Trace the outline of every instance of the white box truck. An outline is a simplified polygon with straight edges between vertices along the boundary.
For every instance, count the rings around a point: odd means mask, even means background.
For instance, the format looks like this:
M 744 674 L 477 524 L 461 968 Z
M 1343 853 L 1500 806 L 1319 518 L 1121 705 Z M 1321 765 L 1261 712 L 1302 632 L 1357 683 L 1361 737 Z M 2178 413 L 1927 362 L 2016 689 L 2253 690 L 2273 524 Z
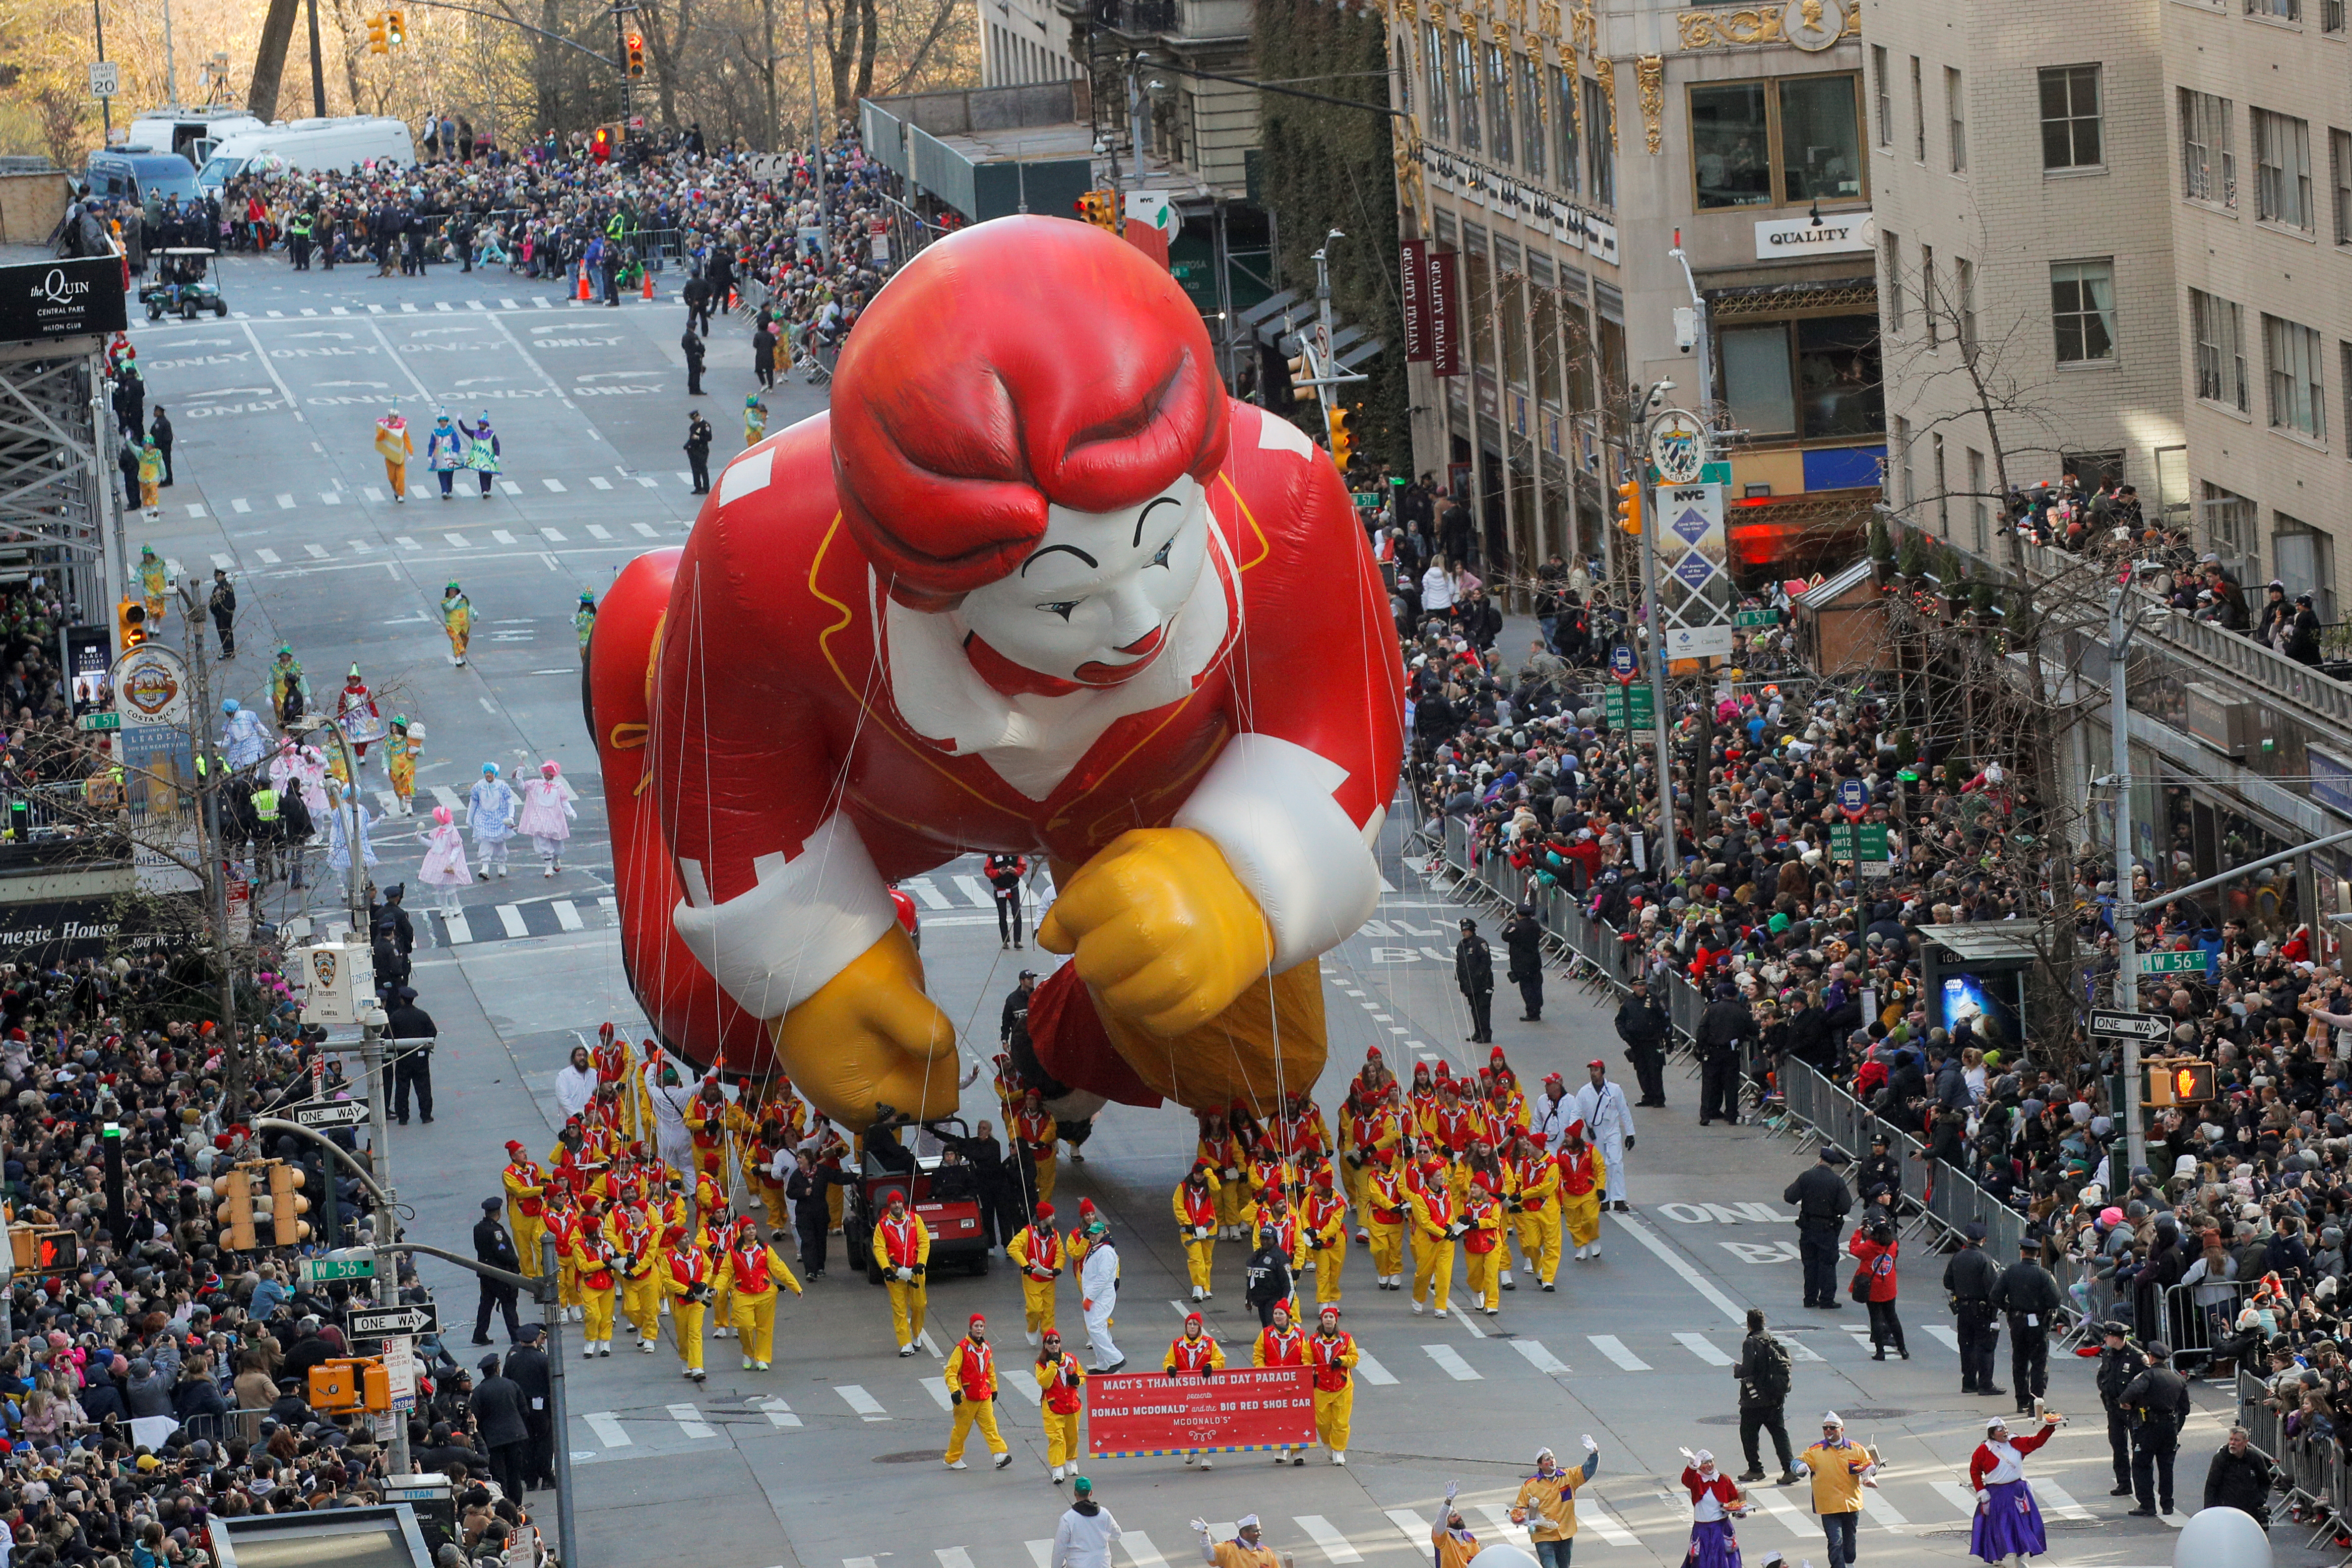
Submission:
M 415 162 L 414 138 L 407 124 L 395 117 L 357 116 L 303 120 L 240 131 L 221 141 L 197 174 L 199 183 L 210 191 L 243 172 L 347 171 L 360 164 L 410 166 Z

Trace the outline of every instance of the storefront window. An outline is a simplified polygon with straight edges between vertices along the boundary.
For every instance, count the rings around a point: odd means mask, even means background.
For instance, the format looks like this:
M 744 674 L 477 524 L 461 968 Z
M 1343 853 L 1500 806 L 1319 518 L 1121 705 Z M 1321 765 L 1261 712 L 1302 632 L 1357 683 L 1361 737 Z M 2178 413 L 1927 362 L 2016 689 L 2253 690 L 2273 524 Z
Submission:
M 1765 85 L 1757 81 L 1694 87 L 1691 95 L 1691 120 L 1696 178 L 1696 204 L 1703 210 L 1769 204 L 1771 192 Z
M 1720 335 L 1726 403 L 1729 406 L 1732 424 L 1757 437 L 1790 434 L 1796 428 L 1794 395 L 1786 322 L 1725 329 Z
M 1853 316 L 1808 318 L 1725 329 L 1719 335 L 1725 396 L 1737 423 L 1756 438 L 1793 435 L 1803 441 L 1878 436 L 1885 429 L 1874 317 Z

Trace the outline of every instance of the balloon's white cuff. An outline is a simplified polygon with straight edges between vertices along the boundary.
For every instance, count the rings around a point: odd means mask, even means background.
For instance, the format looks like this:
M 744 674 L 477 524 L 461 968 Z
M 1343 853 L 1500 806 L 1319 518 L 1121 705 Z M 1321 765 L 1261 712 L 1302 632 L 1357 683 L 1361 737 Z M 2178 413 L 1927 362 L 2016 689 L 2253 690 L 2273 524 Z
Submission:
M 688 948 L 735 1002 L 761 1019 L 780 1017 L 817 991 L 883 936 L 897 920 L 888 891 L 854 827 L 838 811 L 808 837 L 799 856 L 788 861 L 776 852 L 753 860 L 756 886 L 725 903 L 711 903 L 702 865 L 681 860 L 678 872 L 688 896 L 673 910 L 674 927 Z
M 1338 803 L 1333 793 L 1349 779 L 1345 768 L 1295 743 L 1263 734 L 1243 734 L 1230 742 L 1173 820 L 1173 826 L 1198 831 L 1215 843 L 1238 881 L 1255 897 L 1269 924 L 1276 947 L 1272 968 L 1276 973 L 1321 955 L 1360 928 L 1377 907 L 1381 879 L 1366 839 L 1377 835 L 1381 814 L 1360 827 Z

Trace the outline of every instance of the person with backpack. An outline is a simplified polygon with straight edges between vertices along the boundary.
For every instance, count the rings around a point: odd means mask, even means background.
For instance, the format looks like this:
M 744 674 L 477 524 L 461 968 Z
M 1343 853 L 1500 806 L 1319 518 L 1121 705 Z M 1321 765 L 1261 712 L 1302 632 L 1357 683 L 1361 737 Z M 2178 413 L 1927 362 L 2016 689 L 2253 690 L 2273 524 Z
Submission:
M 1781 1467 L 1779 1486 L 1795 1485 L 1799 1478 L 1793 1468 L 1793 1454 L 1785 1420 L 1785 1405 L 1792 1385 L 1791 1360 L 1788 1348 L 1766 1330 L 1764 1312 L 1751 1308 L 1747 1312 L 1747 1335 L 1733 1373 L 1739 1385 L 1739 1429 L 1747 1468 L 1739 1479 L 1742 1482 L 1759 1481 L 1765 1477 L 1759 1448 L 1759 1432 L 1769 1432 Z

